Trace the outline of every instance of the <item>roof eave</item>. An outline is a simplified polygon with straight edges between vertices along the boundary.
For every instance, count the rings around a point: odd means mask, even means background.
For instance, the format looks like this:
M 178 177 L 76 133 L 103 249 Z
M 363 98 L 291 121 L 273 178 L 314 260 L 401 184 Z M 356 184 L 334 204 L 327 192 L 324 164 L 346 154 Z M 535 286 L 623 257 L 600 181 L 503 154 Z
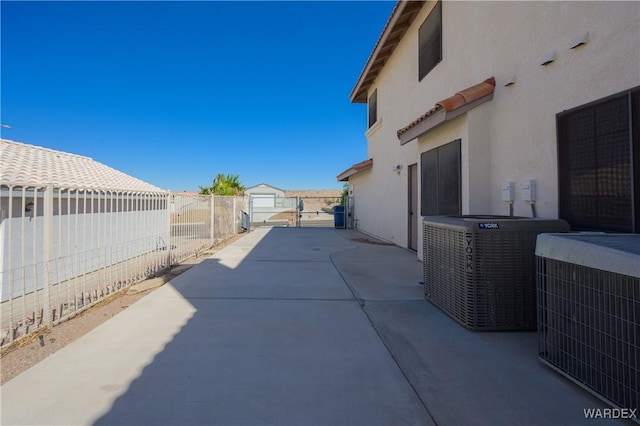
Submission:
M 408 130 L 406 132 L 399 136 L 400 144 L 401 146 L 415 139 L 425 133 L 429 130 L 433 128 L 446 121 L 447 117 L 446 111 L 443 109 L 441 109 L 438 111 Z
M 387 61 L 421 9 L 425 1 L 401 1 L 397 2 L 372 52 L 351 93 L 350 97 L 351 103 L 367 103 L 368 90 Z
M 348 181 L 350 176 L 351 176 L 358 172 L 355 169 L 351 168 L 347 170 L 338 175 L 337 176 L 337 181 L 342 182 Z
M 269 188 L 284 192 L 285 192 L 285 190 L 263 182 L 258 184 L 257 184 L 247 188 L 245 188 L 245 192 L 252 189 L 256 188 L 262 185 L 269 187 Z
M 398 137 L 400 141 L 400 145 L 403 145 L 413 140 L 446 121 L 450 121 L 484 103 L 493 99 L 493 92 L 474 101 L 448 112 L 444 109 L 441 109 L 436 113 L 430 116 Z
M 341 173 L 337 175 L 337 180 L 343 182 L 348 181 L 350 177 L 354 175 L 363 171 L 371 169 L 373 165 L 373 159 L 369 159 L 362 162 L 356 164 L 352 166 L 348 169 Z

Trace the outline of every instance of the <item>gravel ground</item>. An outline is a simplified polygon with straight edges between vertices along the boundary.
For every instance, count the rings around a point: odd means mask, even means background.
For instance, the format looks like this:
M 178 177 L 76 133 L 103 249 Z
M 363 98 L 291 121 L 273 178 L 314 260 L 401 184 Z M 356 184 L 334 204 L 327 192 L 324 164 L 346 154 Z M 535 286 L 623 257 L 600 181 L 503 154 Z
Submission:
M 155 290 L 155 288 L 129 295 L 125 290 L 99 302 L 94 306 L 84 311 L 80 314 L 49 329 L 40 332 L 19 341 L 14 345 L 2 350 L 0 361 L 0 369 L 1 377 L 0 384 L 4 384 L 65 346 L 86 334 L 90 331 Z M 195 265 L 237 239 L 241 238 L 245 234 L 239 234 L 224 241 L 209 251 L 200 256 L 188 259 L 180 265 Z M 181 273 L 187 268 L 180 268 Z

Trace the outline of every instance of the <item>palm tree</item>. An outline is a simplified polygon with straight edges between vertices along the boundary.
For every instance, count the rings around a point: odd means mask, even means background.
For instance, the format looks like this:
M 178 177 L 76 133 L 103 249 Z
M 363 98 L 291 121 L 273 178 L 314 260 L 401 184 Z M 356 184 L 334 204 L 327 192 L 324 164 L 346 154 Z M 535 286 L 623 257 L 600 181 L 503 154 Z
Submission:
M 239 175 L 231 175 L 229 172 L 226 176 L 221 173 L 219 173 L 213 181 L 210 187 L 199 186 L 201 194 L 206 195 L 241 196 L 239 195 L 244 195 L 245 187 L 240 181 Z
M 343 186 L 343 189 L 341 195 L 340 204 L 344 206 L 345 204 L 346 206 L 347 202 L 349 194 L 349 185 L 347 181 Z

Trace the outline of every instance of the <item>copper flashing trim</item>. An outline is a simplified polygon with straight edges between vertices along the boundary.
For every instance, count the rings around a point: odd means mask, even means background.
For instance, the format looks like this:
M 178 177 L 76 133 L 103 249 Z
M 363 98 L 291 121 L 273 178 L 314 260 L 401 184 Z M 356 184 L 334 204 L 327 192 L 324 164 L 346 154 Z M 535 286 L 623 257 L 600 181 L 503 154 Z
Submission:
M 348 169 L 336 176 L 338 181 L 348 181 L 349 177 L 350 177 L 362 171 L 369 169 L 373 166 L 373 159 L 369 159 L 355 164 Z
M 462 90 L 452 96 L 440 101 L 425 113 L 404 127 L 397 131 L 397 136 L 401 143 L 403 145 L 423 134 L 427 131 L 445 121 L 450 120 L 460 115 L 493 98 L 496 83 L 493 76 L 480 83 Z

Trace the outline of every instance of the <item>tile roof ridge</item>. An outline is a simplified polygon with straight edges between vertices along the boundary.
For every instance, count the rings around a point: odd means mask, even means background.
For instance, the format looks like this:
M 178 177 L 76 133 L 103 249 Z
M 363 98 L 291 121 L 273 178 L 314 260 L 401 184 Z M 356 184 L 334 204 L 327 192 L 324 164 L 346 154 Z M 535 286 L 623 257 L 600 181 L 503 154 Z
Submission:
M 15 141 L 10 139 L 0 138 L 0 141 L 16 145 L 21 145 L 33 149 L 64 155 L 68 157 L 74 157 L 87 160 L 94 161 L 91 157 L 81 155 L 67 152 L 41 146 L 31 144 L 18 141 Z
M 8 139 L 0 138 L 0 181 L 19 185 L 26 184 L 52 184 L 60 186 L 106 190 L 129 191 L 166 191 L 156 186 L 86 156 L 61 151 L 15 141 Z
M 452 96 L 437 103 L 446 108 L 447 112 L 474 101 L 490 93 L 493 93 L 496 83 L 494 77 L 490 77 L 482 82 L 463 89 L 457 92 Z
M 396 132 L 398 139 L 414 127 L 443 109 L 446 114 L 451 113 L 462 107 L 472 108 L 473 103 L 482 99 L 493 95 L 496 84 L 495 78 L 492 76 L 479 83 L 458 91 L 453 95 L 438 102 L 431 108 L 407 125 Z M 444 121 L 449 120 L 445 116 Z

